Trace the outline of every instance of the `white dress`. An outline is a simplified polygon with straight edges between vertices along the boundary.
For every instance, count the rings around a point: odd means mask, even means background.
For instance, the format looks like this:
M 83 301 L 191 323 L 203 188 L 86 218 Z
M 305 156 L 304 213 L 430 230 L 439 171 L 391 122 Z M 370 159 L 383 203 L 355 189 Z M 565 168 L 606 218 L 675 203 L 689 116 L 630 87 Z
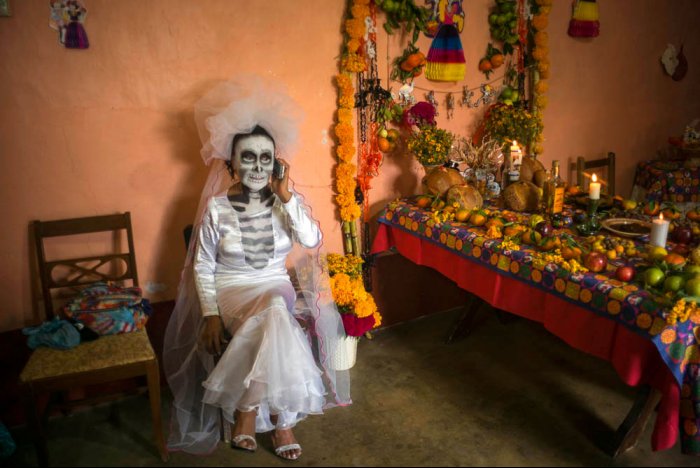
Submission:
M 203 316 L 220 315 L 225 328 L 232 337 L 223 354 L 204 382 L 203 402 L 223 409 L 227 418 L 232 417 L 235 410 L 246 411 L 257 410 L 256 432 L 266 432 L 276 427 L 270 422 L 270 414 L 278 415 L 277 427 L 291 427 L 307 415 L 322 413 L 326 393 L 321 372 L 314 359 L 309 340 L 294 316 L 296 294 L 285 265 L 294 240 L 309 248 L 320 244 L 321 234 L 317 225 L 308 215 L 295 194 L 286 205 L 275 196 L 271 208 L 251 216 L 237 212 L 231 205 L 225 193 L 211 198 L 204 213 L 194 260 L 194 278 Z

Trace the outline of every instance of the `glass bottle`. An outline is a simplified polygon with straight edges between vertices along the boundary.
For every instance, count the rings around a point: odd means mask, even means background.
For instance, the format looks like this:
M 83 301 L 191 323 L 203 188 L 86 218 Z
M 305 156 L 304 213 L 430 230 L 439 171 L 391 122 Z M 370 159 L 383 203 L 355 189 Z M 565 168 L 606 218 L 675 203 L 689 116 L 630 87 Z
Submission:
M 559 161 L 555 159 L 552 163 L 551 175 L 547 182 L 549 193 L 547 211 L 550 215 L 563 212 L 565 186 L 564 188 L 564 183 L 559 174 Z

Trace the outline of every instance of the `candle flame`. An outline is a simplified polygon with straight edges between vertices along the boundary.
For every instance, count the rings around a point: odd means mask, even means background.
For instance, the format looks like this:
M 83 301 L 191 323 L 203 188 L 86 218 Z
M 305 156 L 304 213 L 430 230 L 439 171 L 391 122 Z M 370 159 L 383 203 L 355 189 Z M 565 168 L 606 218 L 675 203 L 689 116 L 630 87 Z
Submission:
M 596 182 L 597 180 L 596 174 L 593 174 L 592 177 L 592 182 Z
M 659 218 L 661 220 L 665 219 L 663 217 L 663 213 L 660 213 Z

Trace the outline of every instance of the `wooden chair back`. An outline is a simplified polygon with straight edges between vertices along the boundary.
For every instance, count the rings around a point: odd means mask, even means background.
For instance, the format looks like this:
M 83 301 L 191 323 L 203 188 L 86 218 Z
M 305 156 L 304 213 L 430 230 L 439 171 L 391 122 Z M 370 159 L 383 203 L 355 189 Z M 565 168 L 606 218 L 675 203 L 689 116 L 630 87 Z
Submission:
M 586 190 L 586 180 L 590 181 L 590 175 L 585 172 L 589 170 L 594 169 L 608 168 L 605 180 L 604 191 L 611 197 L 615 195 L 615 153 L 609 151 L 607 157 L 593 160 L 587 160 L 583 157 L 579 156 L 576 161 L 576 170 L 577 184 L 582 190 Z
M 117 214 L 50 221 L 33 221 L 32 226 L 39 266 L 39 274 L 44 305 L 47 320 L 54 317 L 53 291 L 68 288 L 76 290 L 99 281 L 108 281 L 123 282 L 131 280 L 134 286 L 138 286 L 138 278 L 130 212 Z M 46 239 L 51 238 L 110 231 L 119 234 L 126 231 L 127 246 L 121 246 L 122 251 L 126 248 L 125 252 L 100 255 L 72 257 L 47 260 L 46 247 Z M 57 268 L 66 270 L 65 274 L 57 278 L 54 272 Z

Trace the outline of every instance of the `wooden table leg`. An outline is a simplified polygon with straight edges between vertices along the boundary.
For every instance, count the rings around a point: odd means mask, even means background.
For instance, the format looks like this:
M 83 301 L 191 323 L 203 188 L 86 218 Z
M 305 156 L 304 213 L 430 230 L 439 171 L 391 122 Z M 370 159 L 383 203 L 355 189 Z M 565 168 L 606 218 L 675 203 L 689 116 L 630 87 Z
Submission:
M 23 386 L 23 395 L 25 410 L 25 415 L 31 431 L 33 435 L 36 451 L 38 465 L 44 467 L 48 466 L 48 452 L 46 436 L 42 422 L 42 417 L 37 406 L 36 396 L 31 384 Z
M 654 411 L 661 399 L 661 392 L 648 386 L 643 386 L 640 389 L 630 411 L 615 433 L 610 455 L 614 458 L 633 448 L 637 443 Z
M 463 312 L 459 319 L 450 332 L 446 342 L 448 345 L 456 341 L 456 340 L 465 338 L 473 331 L 475 319 L 485 302 L 475 295 L 470 295 L 468 298 L 466 303 L 463 307 Z
M 169 459 L 169 453 L 166 446 L 162 424 L 161 413 L 161 401 L 158 362 L 155 360 L 147 364 L 147 375 L 149 398 L 151 407 L 153 431 L 155 441 L 159 451 L 162 460 L 166 463 Z

